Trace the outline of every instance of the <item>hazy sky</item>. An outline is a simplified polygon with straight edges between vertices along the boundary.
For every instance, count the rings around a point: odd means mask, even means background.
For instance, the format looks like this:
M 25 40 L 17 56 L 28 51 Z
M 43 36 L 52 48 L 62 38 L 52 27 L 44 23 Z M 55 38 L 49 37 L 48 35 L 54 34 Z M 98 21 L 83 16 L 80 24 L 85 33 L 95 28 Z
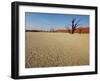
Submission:
M 50 30 L 52 28 L 56 29 L 60 28 L 64 28 L 69 26 L 70 28 L 69 24 L 71 24 L 72 19 L 75 18 L 78 20 L 80 20 L 80 24 L 79 22 L 80 26 L 88 26 L 89 28 L 89 16 L 87 15 L 79 15 L 65 14 L 59 14 L 45 13 L 39 13 L 29 12 L 25 12 L 25 25 L 27 30 L 33 30 L 31 29 L 42 30 Z

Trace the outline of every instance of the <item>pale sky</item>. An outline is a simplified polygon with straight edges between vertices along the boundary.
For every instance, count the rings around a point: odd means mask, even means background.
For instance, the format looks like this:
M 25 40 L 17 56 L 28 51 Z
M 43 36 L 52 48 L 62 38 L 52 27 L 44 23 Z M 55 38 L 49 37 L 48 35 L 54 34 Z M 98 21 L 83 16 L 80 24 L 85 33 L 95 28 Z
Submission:
M 78 20 L 80 20 L 80 24 L 79 22 L 80 26 L 85 27 L 83 26 L 88 26 L 89 28 L 89 15 L 79 15 L 75 14 L 77 15 L 69 14 L 59 14 L 45 13 L 39 13 L 29 12 L 25 12 L 25 22 L 26 30 L 50 30 L 52 28 L 57 29 L 61 28 L 65 28 L 66 27 L 70 25 L 68 24 L 71 24 L 72 19 L 75 18 Z

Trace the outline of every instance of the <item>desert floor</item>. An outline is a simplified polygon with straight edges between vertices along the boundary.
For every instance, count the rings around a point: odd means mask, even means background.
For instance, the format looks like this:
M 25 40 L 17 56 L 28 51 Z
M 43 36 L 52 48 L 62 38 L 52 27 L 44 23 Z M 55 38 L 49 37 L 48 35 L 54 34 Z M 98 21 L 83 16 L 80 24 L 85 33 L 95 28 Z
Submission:
M 77 34 L 61 33 L 45 32 L 26 32 L 25 43 L 26 46 L 25 47 L 26 52 L 25 57 L 25 66 L 26 68 L 43 67 L 48 67 L 65 66 L 73 66 L 88 65 L 89 63 L 89 34 Z

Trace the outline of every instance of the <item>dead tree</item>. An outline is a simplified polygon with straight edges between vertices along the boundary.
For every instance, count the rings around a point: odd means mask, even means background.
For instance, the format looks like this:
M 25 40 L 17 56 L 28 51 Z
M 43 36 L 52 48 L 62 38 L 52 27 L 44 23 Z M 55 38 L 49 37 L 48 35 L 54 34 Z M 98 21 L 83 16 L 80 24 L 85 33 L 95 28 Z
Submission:
M 71 25 L 71 32 L 73 35 L 75 31 L 79 25 L 80 20 L 76 20 L 75 17 L 73 20 L 72 18 Z

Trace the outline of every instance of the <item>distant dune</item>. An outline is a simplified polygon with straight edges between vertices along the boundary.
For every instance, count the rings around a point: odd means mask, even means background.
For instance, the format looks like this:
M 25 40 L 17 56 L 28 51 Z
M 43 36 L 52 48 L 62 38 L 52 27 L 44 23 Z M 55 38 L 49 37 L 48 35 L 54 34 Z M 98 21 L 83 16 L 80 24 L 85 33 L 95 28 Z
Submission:
M 55 29 L 52 31 L 40 30 L 26 30 L 26 32 L 60 32 L 65 33 L 69 33 L 69 30 L 62 28 L 63 29 L 59 28 L 61 29 Z M 89 27 L 79 27 L 81 28 L 77 28 L 75 31 L 75 33 L 89 33 Z
M 85 28 L 81 27 L 79 29 L 78 27 L 75 31 L 75 33 L 89 33 L 89 27 L 83 27 Z M 54 31 L 56 32 L 70 32 L 66 29 L 58 29 L 56 30 Z
M 89 28 L 87 27 L 85 28 L 77 28 L 75 31 L 75 33 L 89 33 Z

